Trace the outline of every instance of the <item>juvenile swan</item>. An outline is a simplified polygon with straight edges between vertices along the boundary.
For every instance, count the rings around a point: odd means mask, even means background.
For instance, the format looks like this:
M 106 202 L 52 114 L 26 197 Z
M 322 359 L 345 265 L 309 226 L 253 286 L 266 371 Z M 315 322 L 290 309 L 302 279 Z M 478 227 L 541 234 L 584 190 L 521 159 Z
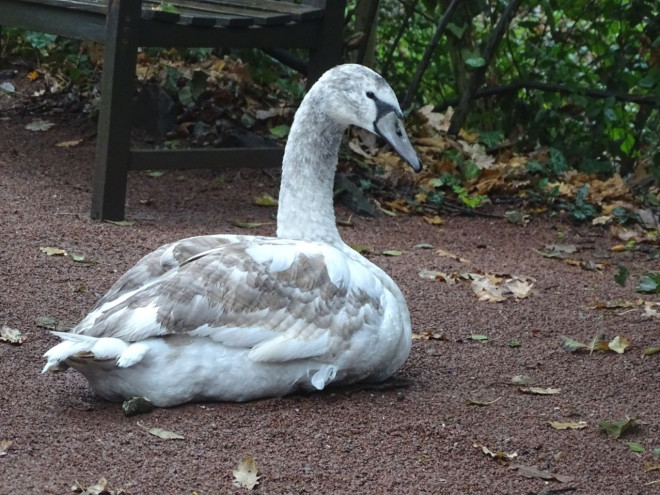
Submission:
M 297 390 L 321 390 L 330 385 L 384 380 L 398 370 L 409 354 L 411 343 L 410 315 L 402 292 L 386 273 L 346 245 L 337 231 L 333 206 L 333 182 L 342 132 L 352 124 L 382 136 L 416 172 L 422 168 L 401 123 L 402 114 L 394 92 L 382 77 L 364 66 L 348 64 L 329 69 L 308 92 L 296 114 L 285 149 L 277 221 L 277 237 L 218 235 L 193 237 L 163 246 L 147 255 L 122 276 L 92 310 L 70 333 L 54 332 L 63 341 L 44 354 L 47 361 L 43 371 L 73 367 L 82 373 L 101 397 L 118 402 L 135 396 L 146 397 L 160 408 L 192 401 L 241 401 L 288 394 Z

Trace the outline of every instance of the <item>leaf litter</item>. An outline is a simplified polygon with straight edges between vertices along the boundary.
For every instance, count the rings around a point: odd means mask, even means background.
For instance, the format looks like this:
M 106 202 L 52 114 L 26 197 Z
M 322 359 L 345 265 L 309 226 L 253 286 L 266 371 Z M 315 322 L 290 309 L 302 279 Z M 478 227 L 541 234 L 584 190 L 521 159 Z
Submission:
M 148 430 L 148 434 L 149 433 L 162 439 L 173 440 L 180 440 L 184 439 L 184 436 L 178 434 L 158 427 L 153 427 Z
M 596 351 L 604 352 L 611 351 L 621 354 L 630 346 L 630 341 L 624 336 L 616 336 L 609 342 L 603 335 L 597 334 L 594 338 L 591 343 L 587 345 L 569 337 L 563 336 L 559 346 L 568 352 L 574 353 L 574 352 L 582 350 L 588 351 L 592 353 Z
M 505 460 L 509 461 L 512 460 L 518 456 L 517 452 L 508 453 L 501 451 L 494 452 L 484 445 L 478 443 L 474 443 L 473 447 L 480 449 L 483 453 L 495 459 L 501 460 Z
M 5 325 L 0 328 L 0 341 L 8 342 L 8 343 L 16 345 L 20 345 L 24 342 L 25 338 L 19 330 L 11 328 Z
M 628 431 L 639 423 L 637 418 L 629 418 L 627 417 L 622 420 L 611 422 L 601 420 L 598 423 L 601 429 L 603 429 L 608 436 L 615 439 L 619 438 L 623 434 Z

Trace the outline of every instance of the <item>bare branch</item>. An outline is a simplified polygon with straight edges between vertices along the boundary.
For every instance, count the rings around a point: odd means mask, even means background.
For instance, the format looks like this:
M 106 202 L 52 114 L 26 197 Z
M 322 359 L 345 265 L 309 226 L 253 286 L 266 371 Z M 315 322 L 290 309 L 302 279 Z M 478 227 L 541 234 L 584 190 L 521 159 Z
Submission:
M 452 0 L 437 25 L 436 30 L 424 53 L 421 61 L 404 97 L 402 106 L 404 110 L 410 107 L 418 88 L 424 73 L 429 64 L 436 47 L 450 20 L 451 16 L 458 6 L 461 0 Z
M 482 54 L 485 61 L 483 65 L 475 69 L 469 82 L 466 90 L 463 94 L 459 104 L 452 118 L 448 132 L 449 135 L 458 135 L 459 132 L 467 116 L 474 95 L 479 87 L 482 83 L 488 68 L 494 56 L 496 49 L 504 34 L 511 22 L 522 0 L 510 0 L 487 42 Z

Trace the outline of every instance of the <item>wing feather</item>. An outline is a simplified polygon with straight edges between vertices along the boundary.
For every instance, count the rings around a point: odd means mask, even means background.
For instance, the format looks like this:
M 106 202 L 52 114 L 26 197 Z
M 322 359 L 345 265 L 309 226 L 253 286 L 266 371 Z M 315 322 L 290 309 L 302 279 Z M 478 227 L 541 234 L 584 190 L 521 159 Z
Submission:
M 250 358 L 258 361 L 275 362 L 335 356 L 349 345 L 350 337 L 367 325 L 379 325 L 383 313 L 381 305 L 382 286 L 363 264 L 344 255 L 339 249 L 323 244 L 260 238 L 236 238 L 231 242 L 191 254 L 191 248 L 186 251 L 186 259 L 169 254 L 171 247 L 160 248 L 160 259 L 166 256 L 176 261 L 168 269 L 159 261 L 162 273 L 150 268 L 152 275 L 137 282 L 124 280 L 122 288 L 113 293 L 114 299 L 107 296 L 72 332 L 97 337 L 111 337 L 133 342 L 156 336 L 179 334 L 209 337 L 228 346 L 251 349 Z M 134 273 L 142 274 L 136 266 Z

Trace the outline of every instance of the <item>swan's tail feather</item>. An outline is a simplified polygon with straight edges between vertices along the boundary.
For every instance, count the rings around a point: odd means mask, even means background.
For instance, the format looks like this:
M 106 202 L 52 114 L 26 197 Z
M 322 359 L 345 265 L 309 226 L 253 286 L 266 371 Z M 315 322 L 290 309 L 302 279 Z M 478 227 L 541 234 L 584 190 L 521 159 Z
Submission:
M 63 341 L 46 352 L 43 356 L 48 360 L 41 373 L 61 369 L 66 360 L 72 358 L 81 358 L 99 360 L 116 359 L 119 366 L 124 367 L 132 366 L 143 358 L 147 350 L 143 344 L 126 342 L 117 338 L 100 338 L 77 334 L 53 331 L 52 333 L 60 337 Z

